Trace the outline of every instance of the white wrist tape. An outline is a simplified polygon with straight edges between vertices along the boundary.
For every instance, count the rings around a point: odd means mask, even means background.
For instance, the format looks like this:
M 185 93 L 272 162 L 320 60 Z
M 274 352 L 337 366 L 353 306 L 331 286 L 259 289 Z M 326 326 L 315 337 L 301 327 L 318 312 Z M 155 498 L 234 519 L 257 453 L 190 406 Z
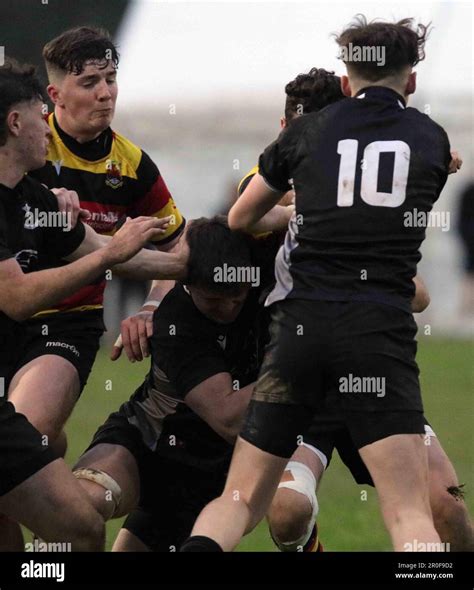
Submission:
M 147 300 L 142 306 L 142 307 L 149 306 L 159 307 L 159 306 L 161 302 L 157 300 Z

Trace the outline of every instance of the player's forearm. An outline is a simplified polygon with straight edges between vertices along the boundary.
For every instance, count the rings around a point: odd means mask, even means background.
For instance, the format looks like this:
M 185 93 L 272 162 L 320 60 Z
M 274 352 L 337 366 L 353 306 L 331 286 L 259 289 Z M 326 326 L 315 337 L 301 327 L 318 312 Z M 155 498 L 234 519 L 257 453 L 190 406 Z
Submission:
M 219 429 L 218 433 L 230 443 L 234 443 L 241 429 L 248 405 L 252 396 L 255 383 L 252 383 L 239 390 L 233 391 L 226 396 L 225 402 L 227 410 L 225 414 L 225 418 L 220 421 Z
M 265 232 L 286 230 L 288 226 L 288 223 L 294 210 L 294 206 L 286 206 L 276 205 L 249 229 L 252 233 L 261 233 Z
M 17 321 L 24 321 L 39 311 L 55 304 L 78 291 L 81 287 L 93 281 L 107 269 L 109 265 L 108 258 L 105 251 L 101 249 L 65 266 L 35 272 L 22 275 L 2 286 L 3 294 L 1 299 L 5 302 L 2 306 L 2 310 L 13 319 Z
M 252 179 L 241 196 L 232 207 L 228 215 L 228 219 L 229 227 L 234 230 L 240 230 L 252 233 L 255 226 L 279 201 L 284 193 L 275 191 L 269 188 L 260 174 L 256 174 Z
M 119 276 L 135 280 L 173 280 L 183 278 L 185 273 L 185 266 L 181 257 L 175 253 L 167 253 L 159 251 L 143 249 L 135 256 L 125 263 L 113 266 L 113 272 Z
M 175 284 L 175 280 L 155 280 L 152 284 L 151 288 L 148 294 L 147 298 L 142 307 L 142 310 L 152 309 L 157 307 L 161 302 L 167 293 L 173 288 Z

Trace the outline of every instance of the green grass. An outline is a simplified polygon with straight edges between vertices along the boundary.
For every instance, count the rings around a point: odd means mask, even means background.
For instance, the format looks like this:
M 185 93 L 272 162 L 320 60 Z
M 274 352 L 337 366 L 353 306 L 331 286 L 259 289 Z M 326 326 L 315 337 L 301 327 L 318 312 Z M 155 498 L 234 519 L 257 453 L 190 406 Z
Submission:
M 472 495 L 474 476 L 472 465 L 473 436 L 472 425 L 474 411 L 473 346 L 470 342 L 435 339 L 430 337 L 420 340 L 418 358 L 421 371 L 422 388 L 426 413 L 455 467 L 461 482 L 466 483 L 467 495 L 466 500 L 471 512 L 474 506 Z M 349 473 L 339 460 L 336 453 L 319 491 L 320 514 L 318 520 L 322 540 L 326 550 L 341 551 L 351 551 L 390 550 L 390 542 L 381 519 L 374 490 L 354 483 Z M 132 364 L 124 359 L 114 363 L 108 360 L 107 351 L 102 350 L 98 357 L 87 386 L 67 426 L 69 445 L 67 459 L 70 464 L 74 462 L 89 443 L 96 429 L 139 385 L 148 367 L 148 362 Z M 240 546 L 241 551 L 275 551 L 264 523 L 243 540 Z M 107 524 L 107 550 L 111 547 L 122 520 L 116 520 Z M 112 389 L 106 384 L 110 379 Z

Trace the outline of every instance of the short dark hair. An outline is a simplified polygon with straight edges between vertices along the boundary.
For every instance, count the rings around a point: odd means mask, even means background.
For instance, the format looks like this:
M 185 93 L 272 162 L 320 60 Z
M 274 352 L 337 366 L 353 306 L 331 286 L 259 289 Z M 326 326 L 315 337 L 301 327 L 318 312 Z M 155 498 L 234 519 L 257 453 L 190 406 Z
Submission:
M 430 31 L 430 24 L 426 25 L 420 24 L 415 25 L 414 18 L 406 18 L 394 23 L 373 20 L 369 23 L 364 15 L 357 15 L 349 26 L 336 36 L 336 41 L 340 48 L 344 48 L 346 56 L 351 53 L 347 51 L 350 46 L 363 48 L 380 47 L 384 48 L 384 64 L 380 65 L 374 60 L 357 61 L 348 59 L 343 61 L 355 74 L 369 81 L 376 81 L 399 73 L 404 67 L 409 66 L 413 67 L 425 58 L 424 46 Z
M 235 282 L 220 282 L 215 280 L 216 274 L 216 269 L 223 269 L 225 264 L 229 267 L 250 267 L 253 263 L 252 237 L 240 231 L 230 231 L 226 216 L 218 215 L 211 218 L 202 217 L 191 221 L 188 225 L 185 236 L 189 247 L 188 273 L 184 283 L 189 286 L 199 287 L 220 294 L 230 296 L 239 292 L 249 283 Z
M 6 126 L 6 119 L 12 107 L 13 106 L 23 102 L 27 102 L 35 100 L 44 101 L 41 85 L 36 75 L 36 71 L 34 66 L 26 64 L 20 64 L 15 60 L 11 59 L 7 59 L 4 65 L 0 67 L 0 146 L 4 146 L 8 138 L 8 130 Z
M 340 78 L 335 75 L 333 71 L 327 71 L 322 68 L 313 68 L 306 74 L 300 74 L 285 86 L 285 92 L 287 96 L 285 106 L 285 118 L 289 121 L 296 116 L 317 111 L 339 100 L 344 98 L 340 85 Z
M 102 68 L 106 68 L 110 60 L 118 68 L 119 55 L 116 47 L 112 41 L 110 35 L 105 29 L 93 27 L 82 26 L 65 31 L 59 36 L 48 42 L 43 49 L 43 55 L 49 75 L 55 71 L 66 74 L 80 75 L 88 62 L 96 63 Z

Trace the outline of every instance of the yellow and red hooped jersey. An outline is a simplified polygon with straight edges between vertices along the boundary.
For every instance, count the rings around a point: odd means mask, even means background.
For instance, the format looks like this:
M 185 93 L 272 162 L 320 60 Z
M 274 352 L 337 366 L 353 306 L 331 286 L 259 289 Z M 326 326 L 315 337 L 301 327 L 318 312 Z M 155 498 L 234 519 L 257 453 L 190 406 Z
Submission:
M 95 140 L 81 144 L 65 133 L 58 125 L 53 112 L 47 118 L 52 134 L 45 166 L 30 174 L 49 188 L 63 187 L 77 192 L 81 203 L 81 207 L 89 211 L 92 216 L 86 221 L 97 233 L 111 235 L 117 230 L 117 224 L 126 217 L 149 216 L 161 217 L 172 216 L 172 222 L 164 234 L 154 241 L 156 245 L 165 244 L 179 235 L 184 228 L 185 221 L 175 204 L 157 166 L 144 151 L 120 134 L 108 128 Z M 105 279 L 101 276 L 95 283 L 85 286 L 72 296 L 64 300 L 53 309 L 43 310 L 40 314 L 62 311 L 78 311 L 102 308 Z

